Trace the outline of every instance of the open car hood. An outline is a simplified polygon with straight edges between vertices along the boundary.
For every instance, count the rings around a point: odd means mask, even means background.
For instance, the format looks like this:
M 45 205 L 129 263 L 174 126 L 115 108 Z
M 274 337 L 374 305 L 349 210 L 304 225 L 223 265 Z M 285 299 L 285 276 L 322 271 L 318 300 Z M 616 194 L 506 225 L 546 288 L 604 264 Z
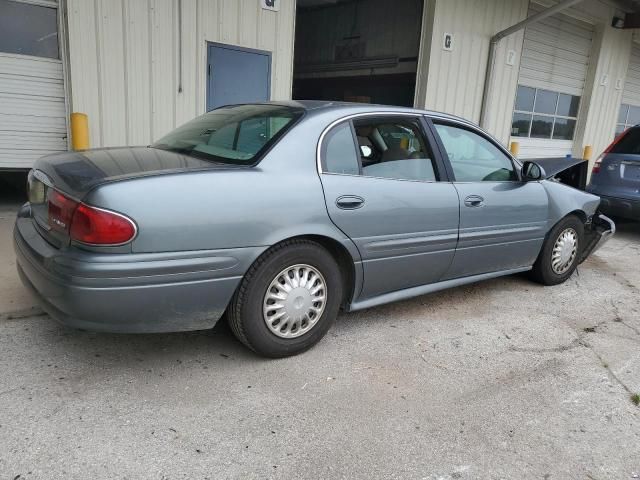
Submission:
M 584 165 L 585 159 L 577 158 L 556 157 L 558 158 L 546 158 L 526 159 L 529 161 L 535 162 L 543 168 L 545 172 L 545 178 L 548 179 L 564 171 L 579 165 Z
M 545 179 L 559 182 L 581 190 L 585 190 L 587 181 L 589 162 L 579 158 L 572 158 L 560 157 L 558 158 L 549 158 L 527 159 L 529 161 L 535 162 L 544 169 L 545 175 Z

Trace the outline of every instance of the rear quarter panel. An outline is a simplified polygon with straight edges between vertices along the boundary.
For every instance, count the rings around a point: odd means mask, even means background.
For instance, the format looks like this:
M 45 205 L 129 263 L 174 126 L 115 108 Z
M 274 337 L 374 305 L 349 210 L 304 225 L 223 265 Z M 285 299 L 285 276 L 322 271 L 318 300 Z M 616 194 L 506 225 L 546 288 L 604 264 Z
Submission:
M 303 122 L 292 129 L 265 157 L 256 167 L 190 172 L 146 177 L 105 184 L 90 192 L 84 201 L 90 204 L 114 210 L 130 216 L 138 225 L 138 234 L 131 246 L 134 253 L 218 249 L 263 246 L 270 246 L 286 238 L 303 235 L 323 235 L 342 242 L 354 257 L 358 257 L 357 251 L 344 234 L 333 225 L 327 214 L 322 188 L 315 166 L 315 152 L 322 122 Z

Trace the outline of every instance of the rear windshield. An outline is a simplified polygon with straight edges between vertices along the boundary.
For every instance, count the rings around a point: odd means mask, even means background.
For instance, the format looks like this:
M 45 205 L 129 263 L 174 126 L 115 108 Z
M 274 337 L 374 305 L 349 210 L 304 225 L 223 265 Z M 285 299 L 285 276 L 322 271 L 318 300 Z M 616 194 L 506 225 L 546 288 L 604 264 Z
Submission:
M 619 154 L 629 154 L 640 155 L 640 128 L 631 127 L 627 132 L 623 134 L 622 138 L 611 148 L 610 153 Z
M 222 107 L 198 117 L 173 131 L 155 143 L 151 147 L 180 153 L 218 162 L 242 165 L 250 165 L 256 163 L 260 157 L 303 113 L 302 109 L 276 105 L 263 105 L 257 104 Z

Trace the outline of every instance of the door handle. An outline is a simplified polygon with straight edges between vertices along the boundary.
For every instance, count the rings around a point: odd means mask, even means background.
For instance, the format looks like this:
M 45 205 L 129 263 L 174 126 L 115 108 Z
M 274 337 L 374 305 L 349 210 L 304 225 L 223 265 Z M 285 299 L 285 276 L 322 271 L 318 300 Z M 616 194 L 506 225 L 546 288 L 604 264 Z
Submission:
M 465 198 L 464 202 L 465 206 L 470 207 L 479 207 L 483 205 L 484 203 L 484 198 L 478 195 L 470 195 Z
M 341 209 L 350 210 L 361 208 L 364 204 L 365 200 L 361 197 L 353 195 L 344 195 L 336 198 L 336 206 Z

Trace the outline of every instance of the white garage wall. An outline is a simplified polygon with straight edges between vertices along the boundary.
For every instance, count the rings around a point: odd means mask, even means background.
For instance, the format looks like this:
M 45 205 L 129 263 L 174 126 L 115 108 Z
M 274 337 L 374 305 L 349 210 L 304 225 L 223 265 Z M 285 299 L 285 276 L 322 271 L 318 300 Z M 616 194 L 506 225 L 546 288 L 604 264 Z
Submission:
M 475 122 L 479 122 L 490 40 L 492 35 L 526 18 L 529 0 L 487 0 L 471 2 L 467 0 L 427 0 L 424 31 L 433 30 L 432 38 L 423 37 L 417 92 L 417 104 L 433 110 L 455 114 Z M 489 105 L 488 120 L 488 130 L 506 143 L 509 137 L 512 110 L 514 102 L 522 43 L 522 31 L 500 41 L 496 57 L 495 81 L 492 90 L 492 101 Z M 453 51 L 443 50 L 444 32 L 453 34 Z M 511 66 L 506 64 L 508 49 L 516 52 L 515 64 Z
M 282 0 L 279 13 L 262 9 L 258 0 L 182 0 L 182 92 L 178 92 L 179 77 L 178 0 L 67 0 L 72 110 L 89 114 L 91 147 L 147 144 L 188 120 L 204 112 L 206 99 L 206 42 L 217 42 L 264 50 L 272 52 L 271 99 L 290 99 L 292 73 L 295 14 L 295 0 Z
M 40 156 L 67 150 L 67 140 L 65 98 L 63 79 L 62 62 L 57 59 L 44 58 L 0 52 L 0 169 L 7 168 L 29 169 Z
M 640 45 L 634 41 L 632 46 L 630 60 L 623 91 L 622 103 L 636 106 L 640 106 Z

